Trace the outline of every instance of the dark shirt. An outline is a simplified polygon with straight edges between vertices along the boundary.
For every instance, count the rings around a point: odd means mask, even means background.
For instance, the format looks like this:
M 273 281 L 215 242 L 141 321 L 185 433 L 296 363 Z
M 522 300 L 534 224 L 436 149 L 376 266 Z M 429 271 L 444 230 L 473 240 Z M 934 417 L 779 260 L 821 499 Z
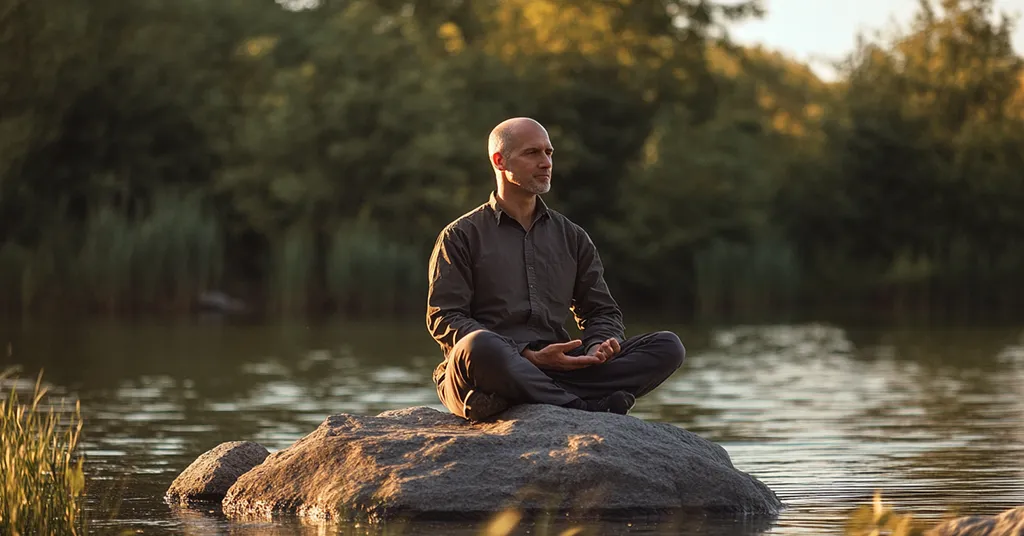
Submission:
M 583 349 L 612 337 L 624 340 L 624 329 L 621 311 L 610 293 L 603 276 L 603 266 L 594 243 L 583 229 L 555 210 L 549 209 L 538 196 L 533 225 L 528 232 L 513 218 L 501 210 L 492 191 L 489 201 L 455 220 L 440 231 L 429 262 L 429 284 L 426 319 L 428 329 L 447 357 L 453 346 L 468 334 L 481 329 L 487 329 L 513 340 L 521 354 L 526 347 L 536 350 L 550 343 L 569 341 L 565 326 L 570 310 L 582 334 Z

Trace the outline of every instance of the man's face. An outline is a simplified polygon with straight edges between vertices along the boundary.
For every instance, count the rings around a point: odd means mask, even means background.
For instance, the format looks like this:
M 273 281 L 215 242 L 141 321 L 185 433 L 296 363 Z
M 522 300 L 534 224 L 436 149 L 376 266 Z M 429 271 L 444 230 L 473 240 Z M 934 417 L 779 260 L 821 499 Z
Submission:
M 503 162 L 503 168 L 508 181 L 531 193 L 540 195 L 548 192 L 551 185 L 553 148 L 547 134 L 544 129 L 536 125 L 529 124 L 521 126 L 515 134 L 511 148 L 507 153 L 507 157 Z

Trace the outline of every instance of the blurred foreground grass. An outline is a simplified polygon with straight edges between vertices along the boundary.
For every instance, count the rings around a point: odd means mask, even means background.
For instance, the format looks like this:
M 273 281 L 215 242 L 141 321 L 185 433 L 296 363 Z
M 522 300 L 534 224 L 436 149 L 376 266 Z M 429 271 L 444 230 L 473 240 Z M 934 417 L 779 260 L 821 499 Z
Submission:
M 844 535 L 849 536 L 923 536 L 928 528 L 921 522 L 914 519 L 912 514 L 899 514 L 884 504 L 882 500 L 880 491 L 876 491 L 872 504 L 859 507 L 853 511 L 847 520 Z
M 0 403 L 0 526 L 0 533 L 15 536 L 23 534 L 74 535 L 87 533 L 83 507 L 85 480 L 82 456 L 75 456 L 82 425 L 79 403 L 75 403 L 74 412 L 65 412 L 63 406 L 56 409 L 43 400 L 48 390 L 42 386 L 42 374 L 37 378 L 31 400 L 23 402 L 19 399 L 15 371 L 10 369 L 0 372 L 0 385 L 9 385 L 9 391 Z
M 900 513 L 883 503 L 880 491 L 876 491 L 872 504 L 859 506 L 851 511 L 845 522 L 842 534 L 846 536 L 929 536 L 936 525 L 929 524 L 919 519 L 915 519 L 913 513 Z M 510 536 L 517 533 L 524 515 L 518 508 L 511 507 L 490 518 L 480 530 L 480 536 Z M 548 523 L 542 523 L 530 532 L 539 536 L 583 536 L 600 533 L 599 527 L 588 525 L 580 525 L 563 528 L 555 528 Z M 941 522 L 954 517 L 951 512 Z

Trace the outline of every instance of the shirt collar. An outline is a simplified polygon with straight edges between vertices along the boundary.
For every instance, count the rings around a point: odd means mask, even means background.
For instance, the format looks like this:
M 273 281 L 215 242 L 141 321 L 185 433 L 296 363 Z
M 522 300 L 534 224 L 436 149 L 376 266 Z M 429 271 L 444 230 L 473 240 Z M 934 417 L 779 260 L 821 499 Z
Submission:
M 491 191 L 488 201 L 488 205 L 491 209 L 497 222 L 500 223 L 502 214 L 505 214 L 497 202 L 495 191 Z M 536 196 L 537 204 L 534 219 L 534 221 L 538 221 L 542 216 L 547 215 L 548 211 L 548 207 L 543 200 L 540 195 Z

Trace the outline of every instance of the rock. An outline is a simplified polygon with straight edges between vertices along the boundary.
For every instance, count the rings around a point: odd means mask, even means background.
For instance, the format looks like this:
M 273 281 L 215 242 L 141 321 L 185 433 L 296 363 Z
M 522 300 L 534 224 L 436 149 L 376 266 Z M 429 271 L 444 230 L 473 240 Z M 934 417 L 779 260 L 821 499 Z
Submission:
M 972 516 L 956 518 L 943 523 L 926 532 L 926 536 L 1024 536 L 1024 505 L 1004 512 L 997 516 Z
M 241 300 L 233 297 L 221 291 L 207 291 L 201 293 L 197 298 L 197 304 L 200 310 L 221 313 L 244 313 L 249 311 L 248 305 Z
M 201 455 L 174 480 L 165 494 L 165 501 L 174 503 L 185 504 L 202 501 L 220 501 L 239 477 L 264 461 L 270 453 L 262 446 L 253 442 L 224 442 Z
M 425 407 L 388 411 L 376 416 L 333 415 L 314 431 L 287 448 L 270 455 L 264 463 L 240 477 L 229 490 L 221 506 L 228 516 L 265 519 L 283 513 L 318 519 L 383 521 L 390 519 L 423 520 L 483 518 L 511 506 L 527 512 L 554 510 L 604 518 L 669 514 L 687 511 L 776 515 L 782 506 L 777 496 L 760 481 L 734 468 L 724 448 L 675 426 L 609 413 L 591 413 L 548 405 L 520 405 L 505 411 L 496 422 L 471 424 L 455 416 Z

